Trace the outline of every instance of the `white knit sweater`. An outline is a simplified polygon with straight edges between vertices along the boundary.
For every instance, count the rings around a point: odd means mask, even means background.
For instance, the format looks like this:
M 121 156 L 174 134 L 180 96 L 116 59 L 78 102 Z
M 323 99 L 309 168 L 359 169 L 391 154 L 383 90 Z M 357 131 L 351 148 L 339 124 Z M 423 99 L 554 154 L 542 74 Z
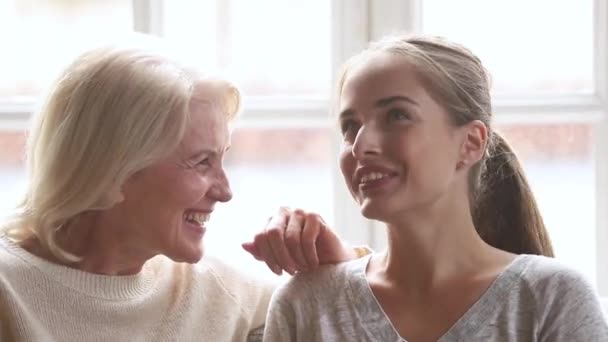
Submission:
M 243 274 L 215 259 L 206 256 L 199 265 L 176 263 L 164 257 L 156 257 L 147 262 L 139 274 L 131 276 L 106 276 L 87 273 L 48 262 L 29 253 L 5 237 L 0 237 L 0 341 L 7 341 L 186 341 L 245 341 L 250 330 L 263 325 L 268 304 L 274 285 Z

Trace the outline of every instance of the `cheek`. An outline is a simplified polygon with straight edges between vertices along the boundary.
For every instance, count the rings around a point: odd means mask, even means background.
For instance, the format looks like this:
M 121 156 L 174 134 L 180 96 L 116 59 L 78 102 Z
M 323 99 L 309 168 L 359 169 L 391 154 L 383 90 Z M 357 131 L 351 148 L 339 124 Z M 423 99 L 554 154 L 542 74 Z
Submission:
M 193 201 L 196 202 L 205 196 L 209 190 L 211 184 L 210 180 L 205 177 L 199 176 L 198 175 L 185 181 L 182 188 L 183 198 L 191 202 Z
M 352 154 L 351 147 L 347 148 L 343 148 L 340 153 L 339 158 L 339 162 L 341 171 L 345 181 L 349 189 L 352 187 L 352 177 L 356 167 L 356 161 Z

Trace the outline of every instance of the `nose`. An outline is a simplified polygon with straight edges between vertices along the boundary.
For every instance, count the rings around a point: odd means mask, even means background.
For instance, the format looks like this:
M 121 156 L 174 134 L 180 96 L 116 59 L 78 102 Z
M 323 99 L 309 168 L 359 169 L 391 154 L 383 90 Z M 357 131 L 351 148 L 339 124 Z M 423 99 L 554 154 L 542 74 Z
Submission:
M 214 199 L 220 202 L 226 202 L 230 201 L 232 197 L 232 193 L 228 179 L 224 169 L 219 169 L 215 183 L 210 190 L 210 196 Z
M 357 133 L 355 140 L 352 146 L 352 153 L 355 158 L 360 159 L 370 156 L 376 155 L 380 153 L 380 133 L 372 126 L 362 126 Z

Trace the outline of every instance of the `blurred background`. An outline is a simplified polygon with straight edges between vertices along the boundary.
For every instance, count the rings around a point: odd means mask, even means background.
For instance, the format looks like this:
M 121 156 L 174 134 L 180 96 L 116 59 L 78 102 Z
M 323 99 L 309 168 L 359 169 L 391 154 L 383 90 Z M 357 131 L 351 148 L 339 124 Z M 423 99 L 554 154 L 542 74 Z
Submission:
M 235 127 L 232 149 L 226 162 L 235 198 L 215 212 L 205 241 L 208 251 L 255 272 L 264 269 L 241 251 L 239 243 L 250 240 L 279 205 L 296 206 L 319 212 L 350 242 L 380 248 L 384 245 L 383 229 L 373 222 L 362 219 L 342 183 L 336 164 L 337 138 L 334 121 L 329 115 L 332 81 L 341 62 L 384 34 L 399 31 L 433 33 L 465 44 L 479 56 L 492 74 L 495 124 L 515 147 L 524 165 L 553 240 L 558 258 L 584 273 L 604 296 L 608 296 L 608 237 L 606 231 L 608 204 L 607 98 L 608 60 L 608 9 L 604 0 L 300 0 L 0 0 L 0 210 L 0 217 L 10 213 L 25 187 L 24 144 L 30 115 L 35 109 L 45 88 L 63 66 L 84 49 L 134 31 L 163 37 L 203 68 L 222 71 L 243 89 L 245 110 Z

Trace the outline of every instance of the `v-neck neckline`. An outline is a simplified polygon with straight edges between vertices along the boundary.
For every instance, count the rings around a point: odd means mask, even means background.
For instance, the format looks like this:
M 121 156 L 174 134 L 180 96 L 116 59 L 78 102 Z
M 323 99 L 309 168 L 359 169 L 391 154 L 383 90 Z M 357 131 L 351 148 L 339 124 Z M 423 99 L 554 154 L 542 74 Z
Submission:
M 481 326 L 485 325 L 495 308 L 492 304 L 500 301 L 517 281 L 528 259 L 526 255 L 519 255 L 506 266 L 475 303 L 437 340 L 438 342 L 455 341 L 474 334 Z M 383 309 L 372 290 L 366 276 L 366 271 L 373 254 L 361 260 L 349 282 L 351 299 L 360 315 L 365 318 L 371 311 L 382 317 L 374 317 L 373 324 L 367 320 L 362 320 L 362 324 L 372 337 L 379 336 L 388 337 L 387 341 L 396 341 L 407 342 L 406 338 L 399 335 L 393 324 Z M 352 294 L 359 294 L 357 297 Z

